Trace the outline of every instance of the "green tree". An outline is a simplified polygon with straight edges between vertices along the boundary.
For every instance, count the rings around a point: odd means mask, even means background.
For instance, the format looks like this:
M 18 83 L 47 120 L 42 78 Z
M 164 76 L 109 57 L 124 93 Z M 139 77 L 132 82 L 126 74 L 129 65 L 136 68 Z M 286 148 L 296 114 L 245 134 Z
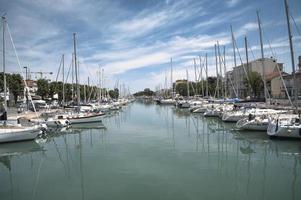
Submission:
M 63 97 L 63 82 L 59 81 L 60 82 L 53 82 L 49 83 L 49 97 L 53 97 L 53 95 L 58 94 L 58 100 L 61 101 L 62 101 Z M 65 89 L 66 91 L 66 87 L 65 85 Z
M 152 96 L 156 93 L 154 92 L 148 88 L 146 88 L 142 91 L 137 92 L 133 95 L 136 96 Z
M 217 78 L 215 77 L 208 77 L 208 92 L 210 96 L 214 96 L 216 88 L 217 82 Z
M 20 74 L 12 74 L 7 77 L 8 83 L 8 87 L 10 92 L 13 96 L 14 98 L 14 102 L 17 103 L 18 96 L 23 95 L 24 91 L 24 85 L 23 80 Z
M 181 95 L 182 96 L 188 96 L 187 83 L 187 81 L 185 80 L 181 80 L 180 82 L 178 81 L 175 88 L 176 92 L 177 93 Z M 196 87 L 196 83 L 194 82 L 189 81 L 189 94 L 190 96 L 194 96 L 195 94 Z
M 263 92 L 263 81 L 260 74 L 257 72 L 249 72 L 248 75 L 248 79 L 246 78 L 244 79 L 244 83 L 245 87 L 249 90 L 251 89 L 253 96 L 253 97 L 259 98 L 262 90 Z
M 10 93 L 12 94 L 14 98 L 14 102 L 16 103 L 18 98 L 18 96 L 23 95 L 24 89 L 24 85 L 23 80 L 20 74 L 6 74 L 6 76 L 7 88 L 8 88 Z M 3 73 L 1 73 L 0 76 L 0 92 L 3 92 L 4 90 L 4 82 Z
M 109 94 L 111 98 L 116 99 L 118 99 L 119 95 L 119 92 L 118 88 L 113 89 L 115 90 L 109 90 Z
M 37 95 L 38 95 L 42 97 L 43 100 L 45 98 L 48 97 L 49 93 L 49 84 L 47 80 L 45 79 L 39 79 L 37 82 L 37 88 L 38 86 Z

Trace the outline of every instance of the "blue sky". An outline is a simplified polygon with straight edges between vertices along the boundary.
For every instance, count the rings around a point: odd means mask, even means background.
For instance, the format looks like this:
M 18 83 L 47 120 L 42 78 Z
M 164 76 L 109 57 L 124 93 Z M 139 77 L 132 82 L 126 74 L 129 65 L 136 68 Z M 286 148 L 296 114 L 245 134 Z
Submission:
M 61 55 L 65 54 L 66 69 L 70 66 L 72 49 L 72 33 L 77 32 L 78 56 L 80 63 L 80 79 L 82 83 L 86 82 L 88 75 L 95 85 L 97 81 L 96 75 L 100 65 L 104 68 L 106 87 L 113 87 L 117 81 L 129 86 L 132 91 L 140 90 L 146 87 L 154 88 L 159 85 L 163 86 L 165 74 L 169 76 L 170 60 L 172 56 L 174 63 L 174 79 L 186 77 L 186 69 L 189 69 L 189 77 L 193 79 L 193 58 L 203 57 L 208 52 L 209 74 L 215 74 L 214 45 L 217 41 L 226 47 L 227 70 L 231 70 L 233 66 L 230 26 L 232 24 L 243 62 L 245 59 L 243 42 L 244 35 L 248 37 L 250 61 L 260 57 L 259 37 L 256 14 L 257 9 L 260 13 L 264 34 L 265 53 L 266 57 L 273 56 L 268 44 L 270 43 L 279 62 L 285 63 L 285 71 L 291 71 L 287 33 L 283 0 L 277 0 L 155 0 L 96 0 L 92 1 L 84 0 L 0 0 L 0 13 L 6 12 L 9 26 L 22 66 L 27 66 L 33 71 L 50 71 L 57 72 Z M 301 0 L 288 0 L 290 7 L 290 11 L 299 29 L 292 23 L 292 28 L 296 61 L 298 55 L 301 55 Z M 13 72 L 20 71 L 13 53 L 12 45 L 7 41 L 7 47 L 8 71 Z M 49 78 L 55 79 L 56 74 Z

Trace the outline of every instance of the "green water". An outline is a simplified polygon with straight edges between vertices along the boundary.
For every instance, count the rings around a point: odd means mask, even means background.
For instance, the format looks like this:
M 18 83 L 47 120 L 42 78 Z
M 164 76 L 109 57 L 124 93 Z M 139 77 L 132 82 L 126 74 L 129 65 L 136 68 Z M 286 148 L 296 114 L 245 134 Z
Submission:
M 193 115 L 184 110 L 177 110 L 170 106 L 161 106 L 136 102 L 126 107 L 122 111 L 104 119 L 105 129 L 73 129 L 49 134 L 46 138 L 33 142 L 26 142 L 0 145 L 0 200 L 19 199 L 25 200 L 30 199 L 62 199 L 66 200 L 89 199 L 151 200 L 158 199 L 182 200 L 187 199 L 274 199 L 301 199 L 301 141 L 287 140 L 270 140 L 264 133 L 248 132 L 239 132 L 234 129 L 234 125 L 220 122 L 221 120 L 204 118 L 199 115 Z

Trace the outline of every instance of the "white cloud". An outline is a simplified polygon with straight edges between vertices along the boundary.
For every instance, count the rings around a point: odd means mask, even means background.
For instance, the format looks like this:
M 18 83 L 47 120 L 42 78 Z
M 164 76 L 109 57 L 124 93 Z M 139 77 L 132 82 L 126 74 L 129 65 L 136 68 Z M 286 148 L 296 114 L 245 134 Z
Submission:
M 258 24 L 255 22 L 250 22 L 243 25 L 243 26 L 238 29 L 239 30 L 235 32 L 235 36 L 238 37 L 245 35 L 246 35 L 250 32 L 253 31 L 258 30 Z
M 226 5 L 227 3 L 228 7 L 233 7 L 237 5 L 240 1 L 241 0 L 226 0 Z
M 165 11 L 160 13 L 155 13 L 155 14 L 143 17 L 137 17 L 133 19 L 125 21 L 124 21 L 114 26 L 114 28 L 118 31 L 123 33 L 129 37 L 139 36 L 152 30 L 163 25 L 166 22 L 167 18 Z

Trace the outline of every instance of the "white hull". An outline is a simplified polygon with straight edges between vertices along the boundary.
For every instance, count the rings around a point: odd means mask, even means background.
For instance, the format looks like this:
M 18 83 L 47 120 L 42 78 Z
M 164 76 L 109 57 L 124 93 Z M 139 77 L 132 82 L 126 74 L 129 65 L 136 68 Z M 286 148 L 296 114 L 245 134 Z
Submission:
M 97 115 L 87 116 L 69 117 L 68 120 L 70 121 L 71 125 L 74 124 L 89 123 L 102 122 L 102 120 L 104 116 L 103 114 L 101 115 Z
M 220 117 L 220 116 L 222 112 L 223 111 L 213 110 L 207 110 L 204 114 L 205 117 Z
M 207 109 L 208 108 L 202 107 L 198 107 L 200 108 L 197 108 L 191 111 L 194 113 L 205 113 Z
M 161 101 L 160 99 L 160 104 L 169 105 L 174 105 L 176 101 L 171 99 L 162 99 Z
M 23 141 L 28 140 L 33 140 L 37 137 L 40 132 L 39 128 L 35 127 L 29 128 L 22 128 L 16 127 L 18 128 L 1 128 L 0 131 L 0 143 L 11 142 Z
M 296 125 L 276 125 L 278 124 L 274 121 L 272 122 L 270 122 L 267 130 L 267 134 L 270 136 L 281 137 L 301 138 L 301 126 L 300 124 Z
M 222 117 L 222 121 L 227 122 L 236 122 L 243 118 L 249 116 L 247 115 L 241 114 L 243 115 L 223 115 Z
M 238 124 L 236 125 L 237 127 L 238 128 L 242 130 L 260 131 L 267 131 L 268 125 L 268 123 L 266 122 L 256 122 L 253 120 L 251 121 L 249 121 L 242 124 Z

